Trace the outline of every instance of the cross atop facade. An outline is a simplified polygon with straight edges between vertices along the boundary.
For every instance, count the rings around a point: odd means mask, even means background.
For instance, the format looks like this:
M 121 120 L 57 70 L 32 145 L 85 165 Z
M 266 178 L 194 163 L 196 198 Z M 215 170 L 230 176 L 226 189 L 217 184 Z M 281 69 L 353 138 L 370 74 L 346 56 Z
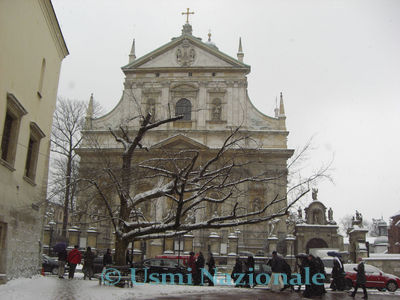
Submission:
M 185 15 L 185 13 L 187 17 L 186 24 L 189 24 L 189 16 L 190 14 L 194 14 L 194 12 L 189 12 L 189 8 L 188 7 L 186 12 L 182 12 L 182 15 Z

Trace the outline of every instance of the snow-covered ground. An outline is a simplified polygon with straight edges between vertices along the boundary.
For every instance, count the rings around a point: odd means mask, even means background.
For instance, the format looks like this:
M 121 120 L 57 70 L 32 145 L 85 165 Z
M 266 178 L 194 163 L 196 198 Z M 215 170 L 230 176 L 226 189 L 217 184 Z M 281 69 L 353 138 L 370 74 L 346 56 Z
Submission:
M 211 287 L 205 286 L 168 285 L 152 284 L 138 285 L 131 288 L 120 288 L 112 286 L 100 286 L 97 280 L 83 280 L 82 274 L 78 273 L 73 280 L 65 279 L 60 279 L 56 276 L 36 276 L 32 278 L 23 278 L 12 280 L 4 285 L 0 285 L 0 299 L 15 300 L 42 300 L 65 299 L 83 299 L 87 300 L 108 299 L 150 299 L 157 296 L 198 294 L 216 291 L 216 289 L 233 289 L 228 286 Z
M 12 280 L 4 285 L 0 285 L 0 300 L 64 300 L 86 299 L 84 300 L 111 299 L 125 300 L 132 299 L 151 299 L 164 296 L 182 296 L 186 299 L 190 299 L 192 295 L 201 295 L 215 293 L 223 294 L 225 299 L 233 295 L 237 296 L 240 294 L 246 295 L 249 291 L 248 289 L 236 289 L 231 286 L 217 286 L 213 287 L 203 286 L 171 285 L 149 284 L 137 285 L 132 288 L 120 288 L 112 286 L 99 285 L 98 280 L 83 280 L 83 274 L 78 272 L 73 280 L 65 279 L 60 279 L 56 276 L 42 276 L 38 275 L 32 278 L 23 278 Z M 400 289 L 394 293 L 386 292 L 379 292 L 376 290 L 368 290 L 369 295 L 396 296 L 400 296 Z M 328 294 L 333 293 L 328 290 Z

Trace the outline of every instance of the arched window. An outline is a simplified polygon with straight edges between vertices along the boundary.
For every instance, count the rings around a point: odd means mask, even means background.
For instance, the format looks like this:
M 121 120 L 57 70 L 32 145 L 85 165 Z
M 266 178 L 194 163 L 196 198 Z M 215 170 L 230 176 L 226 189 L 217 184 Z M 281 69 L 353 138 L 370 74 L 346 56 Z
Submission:
M 192 107 L 191 103 L 188 99 L 182 98 L 176 104 L 175 114 L 176 116 L 183 115 L 183 119 L 181 120 L 191 120 L 191 111 Z

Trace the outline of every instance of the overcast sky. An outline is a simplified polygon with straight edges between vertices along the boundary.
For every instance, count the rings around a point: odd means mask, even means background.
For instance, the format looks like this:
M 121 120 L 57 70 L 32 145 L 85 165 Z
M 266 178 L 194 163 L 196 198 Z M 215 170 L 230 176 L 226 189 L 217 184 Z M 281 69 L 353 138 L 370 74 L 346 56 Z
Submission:
M 136 56 L 140 57 L 180 35 L 185 19 L 181 14 L 188 7 L 196 13 L 190 18 L 194 35 L 206 40 L 209 29 L 219 50 L 236 58 L 239 37 L 243 37 L 244 63 L 251 65 L 251 72 L 248 76 L 248 90 L 250 98 L 257 108 L 268 115 L 273 115 L 276 96 L 283 91 L 287 121 L 289 147 L 295 149 L 302 147 L 312 136 L 314 148 L 308 164 L 310 168 L 316 168 L 334 158 L 332 168 L 333 184 L 327 181 L 319 184 L 319 199 L 334 210 L 334 220 L 339 221 L 345 214 L 353 214 L 357 208 L 367 219 L 383 216 L 386 220 L 400 209 L 400 117 L 400 0 L 340 0 L 330 1 L 314 0 L 206 1 L 164 1 L 149 0 L 145 1 L 53 0 L 53 4 L 70 53 L 62 65 L 58 96 L 88 101 L 91 93 L 108 111 L 116 105 L 122 94 L 124 77 L 120 67 L 128 63 L 128 56 L 133 38 L 136 38 Z M 311 201 L 309 196 L 303 205 Z

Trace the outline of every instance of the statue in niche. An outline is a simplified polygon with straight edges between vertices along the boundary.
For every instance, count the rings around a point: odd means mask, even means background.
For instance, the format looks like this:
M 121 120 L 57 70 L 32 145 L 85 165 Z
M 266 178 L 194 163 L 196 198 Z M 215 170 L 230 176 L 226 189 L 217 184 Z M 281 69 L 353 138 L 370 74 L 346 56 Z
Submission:
M 146 110 L 148 111 L 146 112 L 151 114 L 151 122 L 154 122 L 155 118 L 156 110 L 155 100 L 153 99 L 148 99 L 147 103 L 147 107 Z
M 220 99 L 216 99 L 213 101 L 212 112 L 212 120 L 215 121 L 219 121 L 221 120 L 221 116 L 222 108 L 221 101 Z

